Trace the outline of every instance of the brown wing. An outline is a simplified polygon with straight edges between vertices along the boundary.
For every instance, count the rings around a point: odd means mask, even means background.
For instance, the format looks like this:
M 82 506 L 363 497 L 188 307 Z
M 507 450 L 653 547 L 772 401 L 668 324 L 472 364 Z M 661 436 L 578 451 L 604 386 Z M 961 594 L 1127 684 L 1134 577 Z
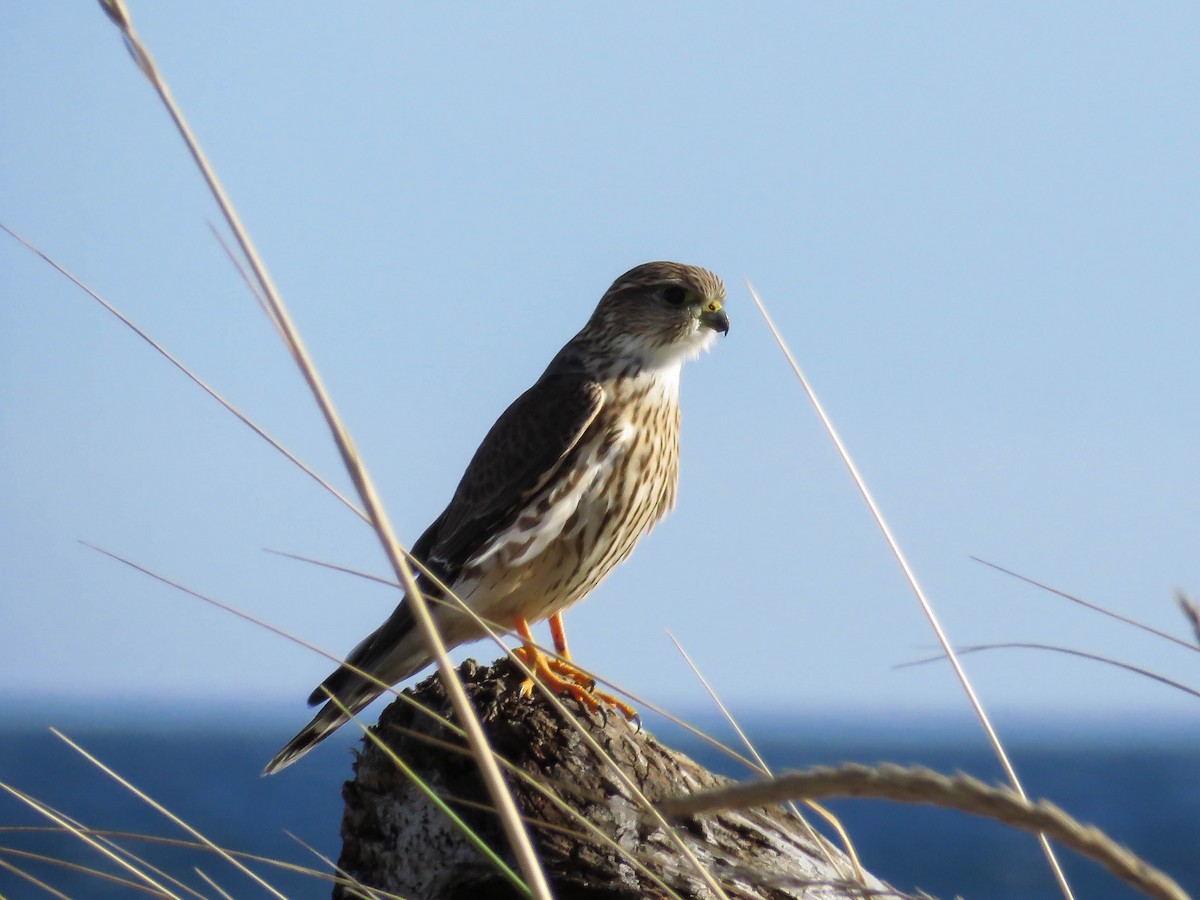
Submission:
M 597 416 L 603 404 L 604 395 L 601 386 L 580 373 L 546 375 L 510 405 L 488 432 L 467 468 L 451 502 L 429 531 L 435 531 L 428 553 L 429 562 L 451 577 L 491 538 L 515 519 L 529 500 L 558 474 L 563 463 Z

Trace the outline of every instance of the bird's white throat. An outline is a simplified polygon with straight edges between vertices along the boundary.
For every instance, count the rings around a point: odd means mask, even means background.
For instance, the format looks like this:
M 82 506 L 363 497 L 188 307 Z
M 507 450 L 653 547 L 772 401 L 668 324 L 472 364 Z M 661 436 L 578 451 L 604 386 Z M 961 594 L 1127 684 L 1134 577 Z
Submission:
M 648 346 L 645 342 L 625 336 L 617 341 L 618 356 L 624 359 L 635 359 L 640 363 L 641 375 L 659 374 L 673 380 L 677 388 L 680 367 L 683 362 L 692 359 L 711 348 L 717 337 L 716 332 L 695 322 L 691 332 L 667 344 L 655 344 Z

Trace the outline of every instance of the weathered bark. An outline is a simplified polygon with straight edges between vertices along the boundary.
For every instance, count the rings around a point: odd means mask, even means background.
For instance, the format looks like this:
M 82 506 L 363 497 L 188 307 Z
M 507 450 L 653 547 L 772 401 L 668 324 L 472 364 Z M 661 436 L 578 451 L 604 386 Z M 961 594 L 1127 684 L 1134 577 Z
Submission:
M 664 885 L 684 899 L 714 896 L 662 827 L 646 821 L 636 800 L 539 693 L 523 698 L 517 690 L 521 674 L 506 660 L 485 668 L 468 661 L 458 670 L 494 748 L 619 845 L 623 853 L 602 841 L 528 782 L 509 772 L 509 780 L 557 900 L 617 900 L 670 897 Z M 519 896 L 379 748 L 369 741 L 355 765 L 356 779 L 346 783 L 340 867 L 361 883 L 414 900 L 457 900 Z M 816 849 L 800 821 L 780 808 L 700 816 L 673 823 L 674 832 L 720 881 L 730 898 L 815 898 L 862 897 L 863 891 L 845 883 L 851 866 L 838 851 Z M 507 843 L 469 754 L 445 746 L 463 747 L 464 742 L 411 704 L 399 699 L 385 710 L 375 732 L 492 846 L 508 859 Z M 651 801 L 727 782 L 627 724 L 619 715 L 589 718 L 580 713 L 579 721 Z M 439 678 L 435 675 L 408 692 L 420 704 L 449 719 L 454 719 Z M 338 888 L 334 898 L 363 896 L 353 889 Z M 888 891 L 884 884 L 869 877 L 868 889 Z M 663 884 L 630 862 L 632 856 Z

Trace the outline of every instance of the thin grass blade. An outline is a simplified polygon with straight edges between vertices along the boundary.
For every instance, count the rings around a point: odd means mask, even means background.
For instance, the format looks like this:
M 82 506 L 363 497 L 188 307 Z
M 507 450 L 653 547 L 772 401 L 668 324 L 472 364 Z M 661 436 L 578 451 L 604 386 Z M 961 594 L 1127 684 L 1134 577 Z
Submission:
M 953 669 L 1011 785 L 1024 798 L 1025 793 L 1018 776 L 999 737 L 991 723 L 932 606 L 859 470 L 831 420 L 752 284 L 747 280 L 746 285 L 753 300 L 802 387 L 874 519 Z M 1073 893 L 1051 846 L 1044 836 L 1039 836 L 1043 851 L 1066 900 L 1073 900 Z

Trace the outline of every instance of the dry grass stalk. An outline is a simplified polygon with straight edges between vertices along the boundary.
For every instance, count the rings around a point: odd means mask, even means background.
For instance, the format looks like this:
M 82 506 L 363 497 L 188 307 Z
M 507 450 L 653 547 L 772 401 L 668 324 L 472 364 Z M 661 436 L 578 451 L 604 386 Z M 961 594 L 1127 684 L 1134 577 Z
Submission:
M 58 811 L 9 785 L 0 781 L 0 789 L 24 803 L 36 812 L 59 826 L 126 870 L 138 880 L 156 891 L 157 895 L 180 900 L 176 894 L 161 884 L 138 864 L 145 865 L 142 861 L 108 841 L 93 836 L 91 832 Z
M 1200 649 L 1188 642 L 1146 624 L 1122 615 L 1076 595 L 1070 593 L 981 558 L 972 555 L 971 559 L 984 565 L 1031 585 L 1071 601 L 1086 608 L 1176 644 L 1192 650 Z M 1186 596 L 1177 591 L 1176 597 L 1182 607 Z M 1197 641 L 1200 642 L 1200 631 L 1197 632 Z
M 1058 653 L 1098 662 L 1131 672 L 1194 696 L 1200 699 L 1200 691 L 1168 677 L 1134 664 L 1128 663 L 1105 656 L 1067 647 L 1035 642 L 1006 642 L 994 644 L 966 646 L 957 649 L 959 656 L 993 650 L 1014 649 L 1030 649 Z M 897 668 L 919 665 L 940 661 L 944 659 L 941 655 L 898 665 Z
M 1007 753 L 953 648 L 933 608 L 867 485 L 832 422 L 753 286 L 748 280 L 746 284 L 754 302 L 802 387 L 861 495 L 919 604 L 969 701 L 1013 789 L 1024 798 L 1025 793 L 1015 769 L 1008 757 Z M 1073 893 L 1047 839 L 1039 834 L 1039 843 L 1066 900 L 1073 900 Z
M 281 900 L 286 900 L 285 896 L 260 876 L 237 859 L 212 842 L 199 831 L 128 781 L 53 726 L 50 731 L 57 737 L 116 782 L 189 834 L 208 848 L 216 853 L 271 894 Z
M 322 382 L 261 258 L 153 61 L 136 34 L 123 0 L 100 0 L 103 10 L 120 30 L 135 62 L 159 95 L 229 225 L 297 365 L 302 372 L 330 428 L 346 466 L 384 550 L 409 598 L 416 620 L 436 662 L 477 757 L 481 773 L 501 813 L 502 822 L 532 896 L 545 900 L 550 900 L 549 890 L 528 836 L 500 774 L 500 770 L 462 687 L 457 681 L 451 661 L 409 567 L 369 475 Z
M 1031 802 L 1010 788 L 990 786 L 968 775 L 947 776 L 921 767 L 906 767 L 890 764 L 873 767 L 851 764 L 836 768 L 818 767 L 757 782 L 685 796 L 662 804 L 662 812 L 672 816 L 690 816 L 719 810 L 757 807 L 793 799 L 843 796 L 868 797 L 914 803 L 924 803 L 992 819 L 1026 831 L 1043 834 L 1105 866 L 1111 873 L 1156 900 L 1188 900 L 1188 896 L 1175 881 L 1093 827 L 1082 824 L 1048 801 Z
M 769 777 L 774 774 L 724 703 L 674 635 L 668 632 L 668 636 L 727 721 L 753 756 L 757 764 L 756 768 L 762 774 Z M 866 876 L 850 837 L 836 816 L 819 804 L 807 799 L 805 805 L 822 817 L 836 832 L 842 841 L 843 849 L 854 871 L 842 873 L 844 881 L 854 880 L 865 885 Z M 788 808 L 800 821 L 809 838 L 825 855 L 826 860 L 833 866 L 840 868 L 840 861 L 830 852 L 827 840 L 815 831 L 799 812 L 793 803 L 788 802 Z

